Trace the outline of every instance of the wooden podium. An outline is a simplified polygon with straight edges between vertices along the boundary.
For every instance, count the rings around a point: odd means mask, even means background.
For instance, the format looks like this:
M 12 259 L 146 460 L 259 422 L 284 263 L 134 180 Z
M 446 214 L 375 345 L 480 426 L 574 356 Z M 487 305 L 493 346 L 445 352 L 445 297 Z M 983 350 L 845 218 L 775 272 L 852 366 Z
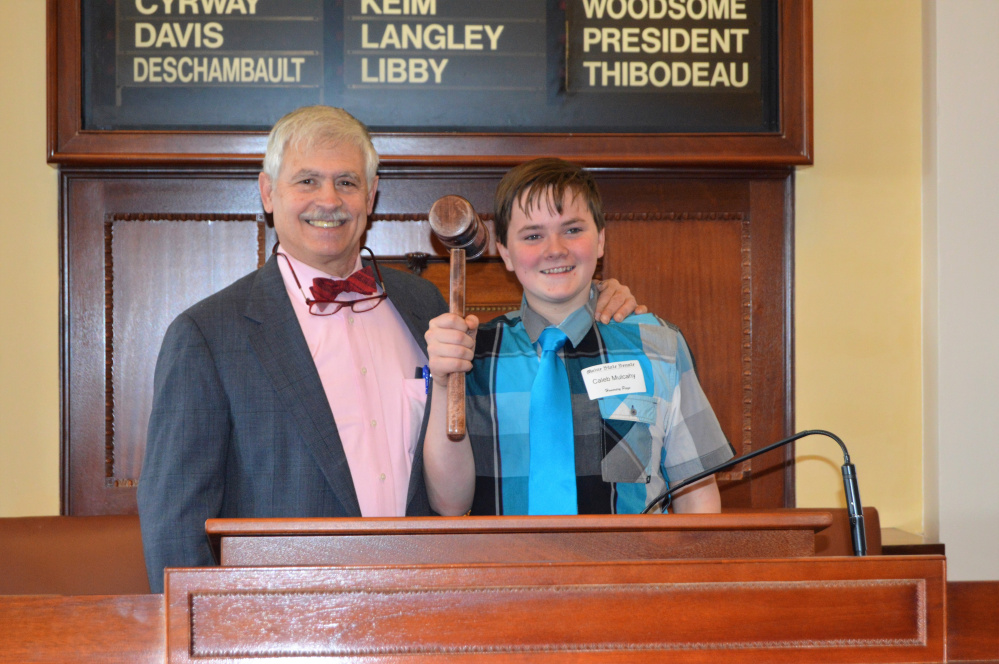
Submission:
M 999 661 L 997 642 L 988 625 L 998 616 L 999 584 L 960 585 L 950 598 L 944 556 L 814 557 L 808 541 L 828 520 L 804 513 L 646 517 L 573 517 L 212 521 L 207 529 L 225 565 L 216 568 L 167 569 L 165 595 L 81 598 L 29 597 L 0 599 L 0 662 L 31 661 L 220 663 L 269 661 L 410 662 L 890 662 Z M 961 625 L 947 621 L 957 602 Z
M 277 658 L 321 657 L 347 661 L 538 661 L 549 662 L 666 661 L 923 662 L 944 662 L 945 566 L 943 557 L 882 558 L 813 558 L 815 532 L 831 524 L 828 512 L 796 511 L 676 516 L 483 517 L 408 519 L 304 519 L 210 520 L 205 527 L 222 568 L 167 571 L 166 584 L 167 653 L 169 662 L 214 662 Z

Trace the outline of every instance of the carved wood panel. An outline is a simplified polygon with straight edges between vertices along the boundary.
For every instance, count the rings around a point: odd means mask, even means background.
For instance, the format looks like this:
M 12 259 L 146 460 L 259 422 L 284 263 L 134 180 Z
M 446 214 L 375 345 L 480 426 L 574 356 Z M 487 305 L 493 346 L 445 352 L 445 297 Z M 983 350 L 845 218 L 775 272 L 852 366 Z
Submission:
M 143 447 L 132 442 L 144 440 L 152 402 L 153 372 L 159 348 L 146 340 L 162 339 L 170 323 L 178 313 L 229 284 L 247 272 L 247 266 L 262 265 L 265 260 L 268 236 L 274 237 L 273 229 L 268 233 L 262 215 L 146 214 L 110 214 L 105 222 L 105 262 L 106 426 L 106 487 L 136 487 L 141 469 Z
M 324 657 L 346 662 L 450 661 L 471 662 L 662 662 L 700 664 L 707 662 L 943 662 L 946 658 L 946 591 L 944 558 L 873 556 L 861 559 L 819 558 L 710 561 L 681 561 L 464 565 L 177 569 L 168 571 L 165 602 L 167 662 L 236 662 L 277 656 L 289 660 Z

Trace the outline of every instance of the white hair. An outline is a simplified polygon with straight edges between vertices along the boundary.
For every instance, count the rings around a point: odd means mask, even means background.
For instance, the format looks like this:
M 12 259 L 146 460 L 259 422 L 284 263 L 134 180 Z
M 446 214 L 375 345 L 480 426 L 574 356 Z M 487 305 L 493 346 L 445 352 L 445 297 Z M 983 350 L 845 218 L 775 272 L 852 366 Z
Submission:
M 365 173 L 369 188 L 377 173 L 379 158 L 366 127 L 349 113 L 341 108 L 319 105 L 302 107 L 283 116 L 274 126 L 270 132 L 262 169 L 272 181 L 277 181 L 285 150 L 291 144 L 295 144 L 303 152 L 319 146 L 354 145 L 361 151 L 365 164 Z

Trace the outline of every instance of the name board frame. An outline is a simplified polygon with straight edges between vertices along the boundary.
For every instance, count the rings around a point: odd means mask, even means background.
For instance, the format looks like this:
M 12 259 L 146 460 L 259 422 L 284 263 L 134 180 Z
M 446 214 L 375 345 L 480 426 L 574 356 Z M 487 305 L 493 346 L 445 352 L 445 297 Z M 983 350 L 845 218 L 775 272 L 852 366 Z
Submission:
M 590 166 L 666 166 L 776 168 L 811 164 L 813 139 L 812 91 L 812 0 L 778 0 L 779 130 L 774 132 L 662 133 L 582 133 L 374 132 L 373 140 L 385 166 L 507 166 L 541 155 L 558 155 Z M 47 0 L 48 162 L 65 165 L 110 165 L 243 166 L 259 164 L 267 140 L 265 131 L 193 130 L 86 130 L 83 125 L 83 49 L 82 0 Z

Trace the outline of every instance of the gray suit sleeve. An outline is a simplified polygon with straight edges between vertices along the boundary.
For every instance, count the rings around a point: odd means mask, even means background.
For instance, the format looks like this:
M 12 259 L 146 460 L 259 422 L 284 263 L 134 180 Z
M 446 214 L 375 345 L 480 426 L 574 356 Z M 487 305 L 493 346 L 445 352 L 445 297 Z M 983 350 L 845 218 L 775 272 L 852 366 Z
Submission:
M 156 364 L 153 401 L 144 460 L 138 488 L 138 504 L 146 565 L 152 592 L 163 592 L 163 567 L 212 566 L 213 560 L 204 531 L 204 520 L 220 515 L 224 491 L 226 454 L 230 436 L 229 405 L 209 347 L 197 324 L 184 313 L 169 326 Z

